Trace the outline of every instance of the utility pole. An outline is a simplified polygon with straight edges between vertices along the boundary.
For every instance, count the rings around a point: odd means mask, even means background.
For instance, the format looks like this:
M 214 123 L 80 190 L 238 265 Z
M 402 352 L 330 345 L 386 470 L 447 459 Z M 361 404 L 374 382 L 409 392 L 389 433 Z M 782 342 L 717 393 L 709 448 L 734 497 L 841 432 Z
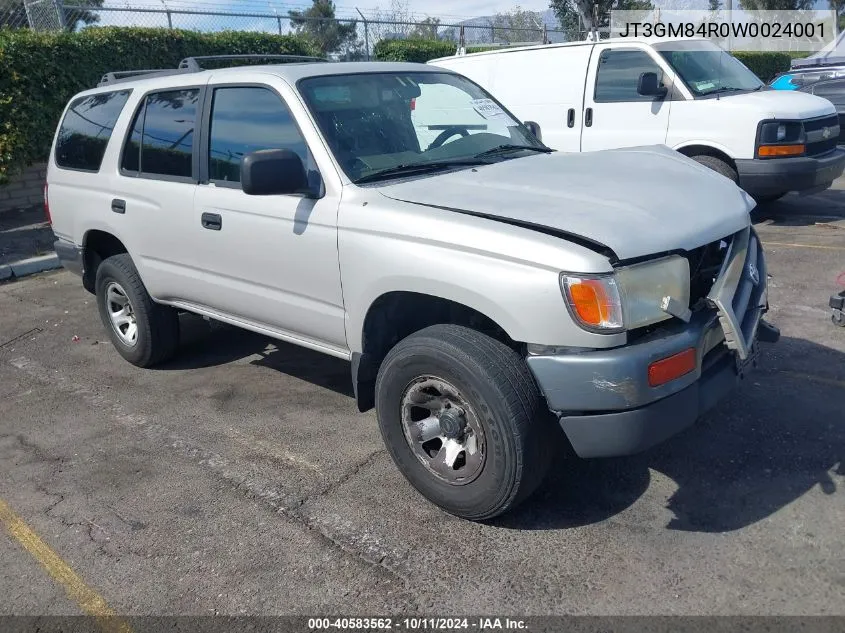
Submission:
M 368 21 L 360 10 L 356 6 L 356 10 L 360 16 L 364 24 L 365 38 L 365 47 L 366 51 L 367 61 L 370 61 L 370 49 L 369 42 L 368 25 Z

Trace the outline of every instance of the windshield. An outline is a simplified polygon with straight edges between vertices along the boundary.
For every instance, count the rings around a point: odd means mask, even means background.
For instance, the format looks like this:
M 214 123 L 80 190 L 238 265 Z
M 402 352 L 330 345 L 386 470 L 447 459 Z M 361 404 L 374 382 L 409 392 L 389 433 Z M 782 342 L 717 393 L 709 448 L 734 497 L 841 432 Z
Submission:
M 698 42 L 693 43 L 673 42 L 657 49 L 680 77 L 695 96 L 704 96 L 721 92 L 744 91 L 758 90 L 764 86 L 763 82 L 736 58 L 715 45 L 709 45 Z
M 468 80 L 452 73 L 428 72 L 372 73 L 318 76 L 301 80 L 298 87 L 338 162 L 352 181 L 369 180 L 383 172 L 385 177 L 397 175 L 407 168 L 475 164 L 507 159 L 547 148 L 484 91 Z

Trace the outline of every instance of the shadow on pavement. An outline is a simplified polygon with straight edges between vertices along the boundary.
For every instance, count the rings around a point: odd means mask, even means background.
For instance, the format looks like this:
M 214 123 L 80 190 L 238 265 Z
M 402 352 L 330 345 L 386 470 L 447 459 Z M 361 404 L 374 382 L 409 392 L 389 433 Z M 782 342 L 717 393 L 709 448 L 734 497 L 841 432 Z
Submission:
M 255 365 L 271 368 L 349 397 L 354 397 L 351 381 L 350 364 L 346 361 L 298 346 L 279 341 L 233 326 L 207 320 L 192 314 L 180 314 L 180 351 L 173 360 L 155 368 L 162 371 L 196 369 L 222 365 L 256 355 L 261 357 L 249 362 Z
M 829 189 L 820 193 L 802 197 L 795 194 L 789 194 L 777 201 L 759 204 L 751 213 L 753 223 L 770 221 L 770 225 L 781 226 L 811 226 L 819 223 L 823 224 L 845 218 L 845 190 L 839 189 Z
M 831 474 L 845 477 L 845 426 L 842 422 L 842 404 L 845 391 L 845 354 L 804 340 L 784 337 L 776 346 L 764 347 L 761 368 L 747 379 L 733 396 L 682 434 L 645 453 L 631 457 L 600 460 L 566 459 L 551 473 L 536 496 L 496 524 L 513 529 L 557 529 L 586 525 L 610 518 L 632 505 L 649 487 L 651 470 L 664 474 L 677 488 L 666 505 L 673 515 L 666 528 L 685 531 L 720 532 L 742 529 L 771 515 L 817 486 L 827 495 L 842 494 Z
M 534 530 L 570 528 L 601 522 L 618 514 L 636 502 L 650 486 L 652 470 L 669 478 L 677 488 L 667 502 L 672 515 L 666 528 L 685 531 L 718 532 L 740 529 L 764 519 L 819 485 L 825 494 L 834 495 L 838 487 L 831 474 L 845 475 L 845 426 L 842 422 L 842 404 L 845 391 L 845 354 L 801 339 L 783 337 L 775 346 L 764 346 L 761 366 L 746 378 L 732 397 L 685 432 L 643 454 L 623 458 L 584 460 L 575 457 L 561 435 L 561 448 L 557 463 L 536 495 L 518 509 L 494 522 L 499 527 Z M 179 356 L 160 370 L 189 369 L 219 365 L 257 355 L 251 362 L 353 398 L 349 363 L 226 325 L 211 324 L 198 317 L 183 314 L 183 343 Z

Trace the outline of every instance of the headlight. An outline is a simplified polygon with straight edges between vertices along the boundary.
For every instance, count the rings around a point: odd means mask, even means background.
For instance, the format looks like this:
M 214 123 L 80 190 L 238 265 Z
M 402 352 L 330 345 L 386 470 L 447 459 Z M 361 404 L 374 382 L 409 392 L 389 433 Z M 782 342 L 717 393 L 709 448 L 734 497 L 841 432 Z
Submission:
M 766 158 L 782 156 L 798 156 L 804 154 L 806 150 L 803 126 L 802 122 L 785 122 L 772 121 L 761 124 L 757 153 L 759 158 Z
M 608 333 L 639 328 L 671 318 L 661 307 L 664 298 L 668 296 L 685 306 L 689 304 L 690 288 L 690 277 L 688 260 L 676 255 L 617 269 L 613 275 L 583 275 L 561 273 L 561 285 L 570 312 L 581 327 L 594 332 Z

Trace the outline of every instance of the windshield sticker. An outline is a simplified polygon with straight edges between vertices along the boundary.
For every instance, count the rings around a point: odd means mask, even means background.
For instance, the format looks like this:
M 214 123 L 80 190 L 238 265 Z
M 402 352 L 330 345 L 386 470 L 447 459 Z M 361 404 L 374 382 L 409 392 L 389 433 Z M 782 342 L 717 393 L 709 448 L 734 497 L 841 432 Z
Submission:
M 695 89 L 698 91 L 703 91 L 712 89 L 716 87 L 715 83 L 711 82 L 695 82 Z
M 500 118 L 506 116 L 505 113 L 500 106 L 490 99 L 476 99 L 471 101 L 473 107 L 483 118 L 488 119 Z

